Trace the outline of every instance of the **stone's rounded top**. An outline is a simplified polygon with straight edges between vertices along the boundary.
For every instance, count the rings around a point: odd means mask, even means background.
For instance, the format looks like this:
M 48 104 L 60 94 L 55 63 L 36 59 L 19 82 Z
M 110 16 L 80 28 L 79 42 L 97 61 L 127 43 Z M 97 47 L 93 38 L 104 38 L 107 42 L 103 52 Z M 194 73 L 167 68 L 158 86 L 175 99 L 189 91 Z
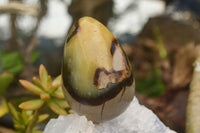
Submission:
M 64 55 L 62 72 L 63 84 L 64 87 L 74 99 L 85 104 L 100 104 L 116 96 L 121 90 L 127 86 L 131 86 L 133 82 L 133 78 L 132 71 L 130 64 L 123 50 L 116 39 L 108 29 L 102 24 L 95 19 L 88 17 L 84 17 L 79 19 L 77 23 L 73 25 L 68 35 L 64 50 Z
M 104 25 L 97 20 L 91 17 L 87 16 L 81 18 L 77 21 L 81 24 L 79 25 L 87 23 L 95 24 L 97 27 L 97 24 L 102 25 Z

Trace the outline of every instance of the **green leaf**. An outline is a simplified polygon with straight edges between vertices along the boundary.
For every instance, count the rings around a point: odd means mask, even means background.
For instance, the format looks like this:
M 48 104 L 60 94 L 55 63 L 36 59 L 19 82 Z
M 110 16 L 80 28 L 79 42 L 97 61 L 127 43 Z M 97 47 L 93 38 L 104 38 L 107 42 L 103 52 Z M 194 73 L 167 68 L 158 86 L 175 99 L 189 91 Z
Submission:
M 40 79 L 45 88 L 45 90 L 47 90 L 48 78 L 48 73 L 45 67 L 43 67 L 45 66 L 41 64 L 39 69 L 39 73 Z
M 44 102 L 43 100 L 38 99 L 36 100 L 32 100 L 24 102 L 19 105 L 19 108 L 26 110 L 36 110 L 42 106 L 43 106 Z
M 52 111 L 59 115 L 67 115 L 67 112 L 62 108 L 54 101 L 52 100 L 48 100 L 47 102 L 49 107 L 50 107 Z
M 62 108 L 69 108 L 70 107 L 66 100 L 56 99 L 53 100 Z
M 43 90 L 30 82 L 25 80 L 19 80 L 20 84 L 33 93 L 39 95 L 42 93 L 45 93 Z
M 10 103 L 8 103 L 8 107 L 9 111 L 14 119 L 17 121 L 21 121 L 20 120 L 19 112 L 17 112 L 13 105 Z
M 61 75 L 58 76 L 53 80 L 52 85 L 55 86 L 60 86 L 62 82 Z
M 23 61 L 19 52 L 13 52 L 9 53 L 1 53 L 1 60 L 4 71 L 7 71 L 12 73 L 16 75 L 17 74 L 18 74 L 23 70 L 24 66 L 24 65 Z
M 33 64 L 38 58 L 40 56 L 40 52 L 36 51 L 32 51 L 31 56 L 30 62 Z
M 46 100 L 50 99 L 50 95 L 46 93 L 41 93 L 40 96 L 41 99 Z
M 64 96 L 61 85 L 57 90 L 52 93 L 52 96 L 62 99 L 64 99 Z
M 29 124 L 33 117 L 32 113 L 34 112 L 32 111 L 27 110 L 29 111 L 26 110 L 22 110 L 21 115 L 22 118 L 25 125 L 28 125 Z
M 38 126 L 37 126 L 33 128 L 32 133 L 43 133 Z
M 14 79 L 14 75 L 12 73 L 6 72 L 2 72 L 4 73 L 0 73 L 0 93 L 1 95 L 10 84 L 13 80 Z
M 26 127 L 24 126 L 26 125 L 14 124 L 15 129 L 24 131 Z
M 43 114 L 39 116 L 38 119 L 37 123 L 40 123 L 47 119 L 49 116 L 49 114 Z
M 51 86 L 52 80 L 51 76 L 48 75 L 47 83 L 49 87 L 50 84 Z
M 51 94 L 55 92 L 55 91 L 59 88 L 51 85 L 48 87 L 48 93 Z
M 45 90 L 45 88 L 42 84 L 40 80 L 36 77 L 33 77 L 33 82 L 39 87 L 44 90 Z

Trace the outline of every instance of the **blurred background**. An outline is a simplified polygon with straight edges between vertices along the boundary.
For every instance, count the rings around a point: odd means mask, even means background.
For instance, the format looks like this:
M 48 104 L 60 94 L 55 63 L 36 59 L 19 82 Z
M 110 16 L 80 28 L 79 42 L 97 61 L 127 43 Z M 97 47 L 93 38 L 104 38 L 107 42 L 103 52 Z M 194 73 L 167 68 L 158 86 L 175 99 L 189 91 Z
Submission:
M 136 80 L 136 95 L 140 102 L 155 112 L 164 123 L 172 129 L 180 133 L 185 133 L 185 118 L 188 94 L 189 90 L 189 85 L 192 78 L 193 67 L 193 63 L 197 56 L 197 51 L 200 40 L 200 0 L 0 0 L 0 100 L 0 132 L 7 132 L 13 129 L 13 124 L 12 119 L 5 109 L 5 101 L 10 101 L 17 104 L 25 99 L 35 97 L 21 86 L 17 80 L 24 79 L 31 81 L 33 76 L 38 76 L 38 68 L 40 64 L 44 64 L 50 75 L 55 76 L 60 75 L 63 50 L 68 31 L 73 23 L 83 16 L 90 16 L 95 18 L 107 26 L 117 39 L 124 49 L 132 64 Z M 40 126 L 44 127 L 45 124 Z

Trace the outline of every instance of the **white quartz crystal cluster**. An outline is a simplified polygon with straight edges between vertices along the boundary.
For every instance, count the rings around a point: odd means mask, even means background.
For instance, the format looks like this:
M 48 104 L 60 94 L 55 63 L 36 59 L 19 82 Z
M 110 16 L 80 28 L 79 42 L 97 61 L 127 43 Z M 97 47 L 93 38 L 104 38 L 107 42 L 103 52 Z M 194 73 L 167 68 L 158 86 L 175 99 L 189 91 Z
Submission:
M 71 114 L 67 116 L 60 116 L 56 119 L 51 119 L 46 126 L 44 133 L 175 133 L 177 132 L 171 130 L 163 124 L 155 114 L 150 110 L 144 106 L 139 104 L 139 103 L 136 97 L 135 97 L 133 101 L 130 105 L 127 110 L 118 117 L 112 120 L 102 123 L 98 124 L 94 124 L 93 122 L 87 120 L 85 116 L 80 116 L 76 114 Z

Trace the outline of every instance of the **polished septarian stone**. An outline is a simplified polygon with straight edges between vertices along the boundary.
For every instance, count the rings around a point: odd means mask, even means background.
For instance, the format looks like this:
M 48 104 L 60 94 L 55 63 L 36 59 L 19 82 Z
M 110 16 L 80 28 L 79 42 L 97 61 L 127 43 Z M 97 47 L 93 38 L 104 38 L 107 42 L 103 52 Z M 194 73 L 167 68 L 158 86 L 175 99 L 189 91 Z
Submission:
M 117 116 L 123 112 L 127 108 L 129 104 L 132 100 L 134 95 L 134 78 L 132 72 L 132 68 L 123 50 L 116 39 L 108 29 L 102 24 L 96 20 L 90 17 L 84 17 L 79 19 L 77 23 L 73 25 L 68 35 L 66 43 L 64 49 L 64 54 L 62 70 L 63 89 L 66 99 L 74 111 L 81 115 L 85 115 L 88 119 L 94 122 L 100 122 L 108 120 L 113 118 Z

